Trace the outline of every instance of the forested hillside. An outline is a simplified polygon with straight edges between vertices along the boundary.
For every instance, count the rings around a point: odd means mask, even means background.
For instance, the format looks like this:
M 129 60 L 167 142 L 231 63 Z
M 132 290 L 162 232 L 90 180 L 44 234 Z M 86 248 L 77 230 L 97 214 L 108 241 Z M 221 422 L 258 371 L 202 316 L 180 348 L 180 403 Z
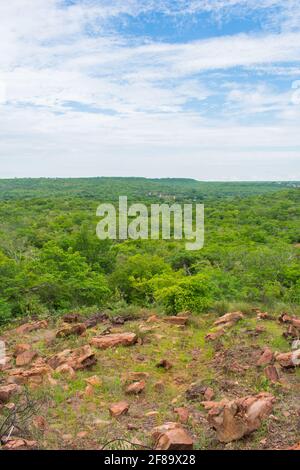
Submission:
M 0 181 L 0 445 L 4 449 L 223 449 L 274 449 L 299 448 L 300 278 L 300 189 L 297 184 L 257 183 L 202 183 L 190 180 L 105 179 L 84 180 L 14 180 Z M 186 251 L 184 240 L 99 240 L 96 235 L 96 209 L 101 202 L 117 202 L 119 195 L 128 195 L 129 201 L 146 203 L 205 202 L 205 245 L 200 251 Z
M 300 188 L 278 190 L 278 183 L 201 183 L 191 180 L 177 180 L 107 179 L 88 180 L 1 180 L 0 227 L 0 318 L 2 323 L 21 315 L 39 314 L 85 307 L 105 307 L 112 308 L 121 302 L 146 307 L 156 305 L 173 314 L 185 309 L 200 313 L 222 302 L 243 302 L 267 305 L 286 304 L 287 308 L 296 308 L 300 301 L 300 251 L 296 244 L 300 242 Z M 173 202 L 174 195 L 177 203 L 199 201 L 205 203 L 205 247 L 197 252 L 186 252 L 183 241 L 128 241 L 121 243 L 109 240 L 101 241 L 96 236 L 96 209 L 99 203 L 117 199 L 119 195 L 127 195 L 133 202 Z

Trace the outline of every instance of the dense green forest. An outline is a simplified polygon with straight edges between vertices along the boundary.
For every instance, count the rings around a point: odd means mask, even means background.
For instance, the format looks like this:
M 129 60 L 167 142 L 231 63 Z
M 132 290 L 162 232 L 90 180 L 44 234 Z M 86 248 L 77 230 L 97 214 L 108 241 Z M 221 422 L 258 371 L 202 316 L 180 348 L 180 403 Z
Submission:
M 155 307 L 171 313 L 187 310 L 200 314 L 212 308 L 224 311 L 229 302 L 241 302 L 251 305 L 263 305 L 294 310 L 298 308 L 300 301 L 300 231 L 300 183 L 206 183 L 193 180 L 177 179 L 148 180 L 141 178 L 91 178 L 87 179 L 28 179 L 0 180 L 0 320 L 2 324 L 22 315 L 48 315 L 76 309 L 112 309 L 131 307 Z M 191 252 L 185 250 L 184 241 L 147 240 L 101 241 L 96 236 L 96 208 L 100 203 L 118 200 L 119 195 L 127 195 L 130 201 L 149 204 L 155 202 L 205 202 L 205 244 L 202 250 Z

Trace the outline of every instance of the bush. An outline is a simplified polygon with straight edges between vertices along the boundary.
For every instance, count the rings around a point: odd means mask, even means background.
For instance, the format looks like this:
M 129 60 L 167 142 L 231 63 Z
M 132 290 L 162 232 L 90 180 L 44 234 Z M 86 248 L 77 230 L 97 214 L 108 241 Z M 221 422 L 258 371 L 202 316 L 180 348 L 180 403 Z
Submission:
M 163 305 L 167 313 L 177 313 L 181 311 L 189 310 L 195 313 L 200 313 L 206 311 L 213 303 L 213 286 L 208 276 L 201 274 L 197 274 L 199 275 L 183 278 L 173 285 L 156 291 L 155 296 L 156 300 Z

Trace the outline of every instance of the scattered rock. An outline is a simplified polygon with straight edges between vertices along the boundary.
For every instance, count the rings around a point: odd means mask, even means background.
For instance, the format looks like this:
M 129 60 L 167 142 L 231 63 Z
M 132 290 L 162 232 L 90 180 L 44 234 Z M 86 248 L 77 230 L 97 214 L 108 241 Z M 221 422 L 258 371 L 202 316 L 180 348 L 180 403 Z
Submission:
M 82 432 L 78 432 L 76 436 L 78 439 L 83 439 L 87 437 L 88 436 L 88 432 L 86 431 L 80 431 Z
M 175 408 L 174 411 L 178 416 L 180 423 L 185 424 L 188 422 L 189 418 L 189 411 L 187 408 L 183 407 L 177 407 L 179 408 Z
M 204 393 L 204 396 L 205 400 L 210 401 L 214 398 L 215 394 L 212 388 L 208 387 L 207 387 Z
M 108 315 L 102 312 L 99 312 L 94 314 L 90 317 L 84 322 L 87 329 L 88 328 L 92 328 L 96 326 L 97 324 L 102 323 L 107 320 L 108 320 Z
M 16 369 L 9 371 L 9 383 L 21 384 L 30 383 L 28 384 L 38 385 L 42 384 L 46 378 L 49 378 L 52 371 L 51 367 L 47 365 L 40 365 L 32 368 L 28 370 Z
M 33 426 L 40 431 L 44 432 L 47 428 L 48 427 L 48 423 L 47 422 L 43 416 L 35 416 L 33 419 Z
M 125 383 L 135 382 L 148 379 L 149 377 L 149 373 L 145 372 L 130 372 L 128 373 L 123 375 L 122 378 L 122 382 Z
M 62 365 L 56 368 L 56 372 L 58 372 L 65 375 L 70 376 L 68 377 L 72 379 L 75 378 L 76 374 L 73 368 L 67 364 L 62 364 Z
M 35 357 L 37 356 L 37 351 L 27 350 L 17 356 L 16 359 L 16 366 L 19 367 L 25 366 L 30 364 Z
M 94 387 L 92 385 L 88 384 L 85 389 L 84 394 L 86 397 L 90 397 L 94 395 Z
M 86 382 L 90 385 L 95 387 L 96 386 L 101 386 L 102 384 L 102 380 L 96 375 L 90 377 L 85 379 Z
M 134 382 L 127 387 L 126 389 L 126 393 L 129 394 L 138 394 L 142 392 L 145 388 L 146 384 L 143 380 L 138 382 Z
M 109 411 L 111 416 L 114 417 L 118 417 L 127 413 L 129 409 L 129 404 L 125 401 L 120 401 L 120 402 L 113 404 L 109 407 Z
M 275 358 L 278 363 L 284 368 L 293 368 L 300 365 L 300 349 L 287 353 L 285 353 L 277 354 Z
M 275 399 L 270 393 L 261 393 L 254 396 L 248 396 L 231 401 L 225 399 L 220 402 L 204 402 L 203 405 L 209 410 L 208 417 L 209 424 L 216 430 L 219 441 L 226 443 L 239 439 L 251 433 L 260 427 L 262 420 L 267 417 L 271 413 Z
M 271 364 L 273 361 L 274 357 L 273 353 L 270 348 L 266 347 L 260 357 L 257 362 L 257 366 L 263 366 Z
M 7 403 L 14 394 L 20 393 L 20 387 L 16 384 L 10 384 L 8 385 L 0 386 L 0 403 Z
M 300 440 L 299 442 L 292 446 L 285 450 L 295 450 L 300 451 Z
M 263 312 L 257 311 L 257 318 L 261 320 L 269 319 L 269 315 L 268 312 Z
M 244 318 L 244 316 L 242 312 L 230 312 L 232 313 L 227 313 L 214 322 L 214 325 L 217 326 L 221 325 L 224 327 L 230 327 L 234 325 L 235 323 Z
M 39 329 L 44 329 L 48 327 L 48 322 L 45 320 L 40 320 L 42 321 L 38 321 L 30 323 L 26 323 L 22 325 L 15 329 L 15 333 L 19 335 L 21 335 L 26 334 Z
M 72 335 L 76 335 L 80 336 L 81 335 L 86 331 L 86 327 L 85 324 L 81 323 L 77 323 L 79 324 L 68 324 L 64 326 L 58 332 L 57 330 L 56 336 L 57 338 L 61 338 L 66 337 Z
M 222 328 L 218 328 L 216 331 L 208 333 L 205 337 L 205 340 L 208 341 L 214 341 L 219 338 L 225 334 L 225 330 Z
M 82 321 L 82 315 L 81 315 L 78 313 L 69 313 L 63 316 L 63 321 L 66 323 L 81 323 Z
M 160 392 L 164 391 L 165 386 L 163 381 L 161 380 L 162 381 L 157 381 L 154 385 L 154 389 L 156 392 Z
M 278 383 L 279 381 L 279 376 L 278 371 L 276 367 L 272 365 L 270 365 L 266 367 L 264 371 L 265 375 L 268 379 L 269 380 L 274 383 Z
M 155 313 L 154 315 L 152 315 L 149 317 L 148 318 L 146 321 L 146 323 L 154 323 L 159 321 L 159 319 Z
M 7 450 L 25 450 L 37 448 L 37 442 L 20 438 L 16 438 L 10 437 L 2 447 L 2 449 Z
M 197 382 L 193 384 L 186 390 L 185 395 L 186 393 L 186 398 L 191 401 L 197 400 L 205 398 L 205 400 L 210 400 L 214 397 L 214 393 L 213 389 L 207 386 L 201 382 Z
M 157 368 L 162 368 L 166 370 L 168 370 L 172 368 L 173 366 L 173 364 L 169 361 L 167 359 L 163 359 L 158 363 L 156 365 Z
M 178 316 L 173 316 L 165 317 L 164 320 L 165 322 L 170 323 L 175 325 L 179 325 L 184 326 L 186 325 L 188 320 L 188 316 L 184 316 L 176 315 Z
M 13 356 L 16 357 L 22 354 L 27 351 L 30 351 L 31 349 L 31 345 L 26 343 L 20 343 L 16 345 Z
M 145 413 L 145 417 L 149 417 L 158 416 L 159 414 L 159 412 L 157 411 L 150 411 Z
M 91 343 L 91 344 L 97 348 L 101 349 L 105 349 L 117 346 L 129 346 L 135 344 L 137 341 L 137 336 L 135 333 L 131 333 L 127 332 L 129 333 L 120 333 L 110 334 L 106 336 L 100 337 L 96 337 L 92 338 Z
M 154 450 L 193 450 L 193 441 L 186 431 L 181 427 L 179 423 L 170 422 L 157 427 L 152 430 L 152 437 L 154 444 Z
M 86 369 L 84 368 L 89 368 L 96 364 L 97 360 L 94 353 L 92 351 L 90 345 L 85 345 L 81 347 L 73 350 L 67 349 L 53 356 L 47 361 L 50 366 L 55 370 L 63 364 L 67 364 L 75 370 Z

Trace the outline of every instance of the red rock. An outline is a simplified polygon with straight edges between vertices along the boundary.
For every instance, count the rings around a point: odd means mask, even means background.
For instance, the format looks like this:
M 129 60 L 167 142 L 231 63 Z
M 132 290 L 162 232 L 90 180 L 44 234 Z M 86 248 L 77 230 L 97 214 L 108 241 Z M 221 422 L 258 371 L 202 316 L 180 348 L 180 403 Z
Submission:
M 76 374 L 73 368 L 67 364 L 62 364 L 62 365 L 56 368 L 56 372 L 61 373 L 61 374 L 69 376 L 71 379 L 75 378 Z
M 176 315 L 178 316 L 173 316 L 165 317 L 164 320 L 165 322 L 177 325 L 181 325 L 182 326 L 186 325 L 188 320 L 188 316 L 184 316 Z
M 162 381 L 158 381 L 154 384 L 154 388 L 156 392 L 162 392 L 164 390 L 165 386 L 163 381 L 161 380 Z
M 16 357 L 16 366 L 19 367 L 25 366 L 30 364 L 35 357 L 37 356 L 37 352 L 36 351 L 28 350 L 20 354 Z
M 78 313 L 68 313 L 63 316 L 63 321 L 66 323 L 81 323 L 82 319 L 82 316 Z
M 36 441 L 32 441 L 20 438 L 10 438 L 2 447 L 2 449 L 7 450 L 20 450 L 33 449 L 37 447 L 37 443 Z
M 209 387 L 207 387 L 204 393 L 204 396 L 205 400 L 210 401 L 213 399 L 215 394 L 214 393 L 213 389 Z
M 300 440 L 298 443 L 292 446 L 285 450 L 296 450 L 300 451 Z
M 86 431 L 80 431 L 82 432 L 78 432 L 76 436 L 78 439 L 83 439 L 87 437 L 88 436 L 88 432 Z
M 67 349 L 55 355 L 48 359 L 48 364 L 55 370 L 63 364 L 67 364 L 75 370 L 86 369 L 84 368 L 89 368 L 96 364 L 97 360 L 94 353 L 92 351 L 90 345 L 85 345 L 73 350 Z
M 272 382 L 275 383 L 279 382 L 279 375 L 277 370 L 275 366 L 271 365 L 270 365 L 266 367 L 264 372 L 266 377 Z
M 189 411 L 187 408 L 183 407 L 177 407 L 179 408 L 175 408 L 174 411 L 178 416 L 180 423 L 185 424 L 188 422 L 189 418 Z
M 93 387 L 102 385 L 102 380 L 96 375 L 90 377 L 85 379 L 85 380 L 89 385 L 93 386 Z
M 48 426 L 48 424 L 44 417 L 42 416 L 35 416 L 33 419 L 33 424 L 35 428 L 41 431 L 45 431 Z
M 216 326 L 230 324 L 230 326 L 239 321 L 239 320 L 244 318 L 244 316 L 242 312 L 230 312 L 232 313 L 227 313 L 214 322 L 215 327 Z
M 257 366 L 263 366 L 271 364 L 273 361 L 274 357 L 273 353 L 270 348 L 266 347 L 260 357 L 257 362 Z
M 20 387 L 16 384 L 7 384 L 9 385 L 0 386 L 0 403 L 7 403 L 13 395 L 20 392 Z
M 42 366 L 37 366 L 30 369 L 29 370 L 15 369 L 9 372 L 9 379 L 10 383 L 22 384 L 29 383 L 42 384 L 45 379 L 52 371 L 50 367 L 46 365 L 40 365 Z
M 136 382 L 141 380 L 145 380 L 149 378 L 149 373 L 145 372 L 130 372 L 128 373 L 123 375 L 122 377 L 122 381 L 123 383 Z
M 129 394 L 138 394 L 142 392 L 145 388 L 146 384 L 143 380 L 138 382 L 134 382 L 127 387 L 126 389 L 126 393 Z
M 223 400 L 220 402 L 213 402 L 207 403 L 207 408 L 211 408 L 208 414 L 208 423 L 216 430 L 218 439 L 222 442 L 227 443 L 241 438 L 251 433 L 260 427 L 262 420 L 266 418 L 271 412 L 275 399 L 270 393 L 261 393 L 254 396 L 247 396 L 233 401 Z
M 276 361 L 284 368 L 293 368 L 300 365 L 300 349 L 287 353 L 276 354 Z
M 86 327 L 84 323 L 80 323 L 76 324 L 72 324 L 70 325 L 68 324 L 62 328 L 58 331 L 57 330 L 56 336 L 57 338 L 61 338 L 66 337 L 72 335 L 81 335 L 86 331 Z
M 122 333 L 110 334 L 100 337 L 96 337 L 91 339 L 91 344 L 96 347 L 96 348 L 105 349 L 117 346 L 129 346 L 135 344 L 137 341 L 137 336 L 135 333 L 131 333 L 127 332 L 129 333 Z
M 125 401 L 120 401 L 120 402 L 113 404 L 109 407 L 109 411 L 111 416 L 116 417 L 118 417 L 127 413 L 129 409 L 129 404 Z
M 179 423 L 170 422 L 158 427 L 154 428 L 152 432 L 152 438 L 154 442 L 154 450 L 193 450 L 193 441 L 186 431 L 181 427 Z
M 157 368 L 162 368 L 166 370 L 168 370 L 172 368 L 173 366 L 173 364 L 169 361 L 167 359 L 163 359 L 158 363 L 156 365 Z
M 257 312 L 257 318 L 260 319 L 265 320 L 263 319 L 268 319 L 269 317 L 269 316 L 268 312 Z
M 21 335 L 26 334 L 39 329 L 43 329 L 47 328 L 48 324 L 49 323 L 45 320 L 40 320 L 42 321 L 38 321 L 30 323 L 26 323 L 22 325 L 15 329 L 15 333 L 19 335 Z
M 20 356 L 18 355 L 25 353 L 23 352 L 30 351 L 31 349 L 31 345 L 26 343 L 19 343 L 21 344 L 17 344 L 14 351 L 14 357 Z
M 146 323 L 154 323 L 159 321 L 159 319 L 155 313 L 154 315 L 152 315 L 149 317 L 148 318 L 146 321 Z
M 92 385 L 88 384 L 85 389 L 84 394 L 85 396 L 89 397 L 94 395 L 94 389 Z
M 208 333 L 205 337 L 205 340 L 208 341 L 214 341 L 219 338 L 225 334 L 225 330 L 222 328 L 218 328 L 216 331 Z

